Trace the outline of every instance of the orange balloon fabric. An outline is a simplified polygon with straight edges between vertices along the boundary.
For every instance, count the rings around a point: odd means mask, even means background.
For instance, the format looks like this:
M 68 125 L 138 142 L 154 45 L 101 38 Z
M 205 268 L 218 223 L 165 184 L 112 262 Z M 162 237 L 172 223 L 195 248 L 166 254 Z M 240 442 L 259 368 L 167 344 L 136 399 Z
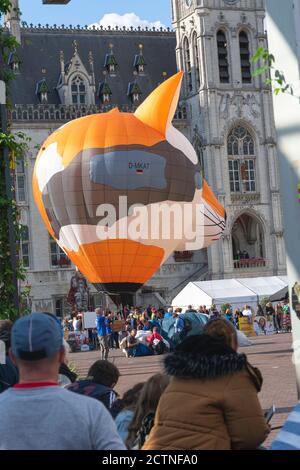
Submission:
M 149 279 L 174 250 L 181 249 L 187 241 L 185 234 L 176 239 L 175 232 L 181 223 L 178 218 L 172 219 L 168 237 L 163 236 L 163 229 L 158 229 L 158 235 L 154 236 L 152 231 L 158 228 L 153 221 L 152 210 L 171 210 L 174 204 L 183 211 L 187 205 L 201 212 L 202 222 L 195 224 L 202 233 L 201 242 L 196 243 L 195 249 L 208 246 L 215 240 L 219 239 L 225 226 L 225 210 L 202 177 L 202 170 L 195 151 L 187 139 L 171 125 L 178 101 L 183 73 L 179 72 L 161 85 L 144 101 L 134 114 L 122 113 L 115 109 L 108 113 L 87 116 L 67 123 L 52 134 L 43 144 L 36 160 L 33 176 L 33 192 L 36 205 L 49 232 L 81 272 L 100 289 L 110 292 L 134 292 Z M 125 223 L 135 225 L 136 231 L 121 230 Z M 140 210 L 139 220 L 135 214 Z

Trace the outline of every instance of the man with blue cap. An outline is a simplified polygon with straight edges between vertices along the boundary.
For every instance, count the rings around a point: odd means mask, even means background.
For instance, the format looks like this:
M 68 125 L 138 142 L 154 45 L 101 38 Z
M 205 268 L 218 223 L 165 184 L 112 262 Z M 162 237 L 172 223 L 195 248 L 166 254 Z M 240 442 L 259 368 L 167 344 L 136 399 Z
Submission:
M 58 373 L 60 364 L 64 362 L 65 354 L 61 329 L 53 316 L 42 313 L 33 313 L 17 320 L 12 329 L 10 357 L 19 369 L 19 383 L 4 392 L 0 396 L 0 450 L 123 450 L 125 447 L 118 434 L 114 423 L 109 413 L 101 403 L 94 399 L 72 393 L 58 385 Z

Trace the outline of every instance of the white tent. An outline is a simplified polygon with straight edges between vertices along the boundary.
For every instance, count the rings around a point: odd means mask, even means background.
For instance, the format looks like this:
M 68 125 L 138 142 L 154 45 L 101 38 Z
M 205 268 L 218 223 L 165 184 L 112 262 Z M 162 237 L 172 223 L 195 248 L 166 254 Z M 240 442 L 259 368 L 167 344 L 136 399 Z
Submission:
M 195 307 L 202 305 L 209 307 L 214 303 L 219 310 L 222 304 L 229 303 L 235 308 L 242 308 L 246 303 L 253 307 L 257 306 L 257 295 L 252 291 L 234 279 L 227 279 L 225 280 L 221 280 L 197 282 L 191 282 L 172 300 L 172 306 L 186 308 L 191 304 Z
M 282 298 L 287 290 L 287 278 L 283 277 L 263 277 L 261 278 L 230 279 L 198 282 L 191 282 L 172 300 L 172 306 L 186 308 L 190 305 L 197 307 L 201 305 L 205 305 L 209 307 L 214 303 L 219 310 L 221 305 L 227 303 L 231 304 L 233 308 L 243 308 L 246 303 L 255 309 L 260 300 L 265 297 L 269 297 L 275 300 Z
M 272 277 L 246 278 L 237 279 L 239 282 L 254 292 L 259 296 L 260 300 L 265 297 L 272 298 L 275 300 L 279 300 L 284 297 L 288 289 L 288 277 L 278 277 L 274 276 Z

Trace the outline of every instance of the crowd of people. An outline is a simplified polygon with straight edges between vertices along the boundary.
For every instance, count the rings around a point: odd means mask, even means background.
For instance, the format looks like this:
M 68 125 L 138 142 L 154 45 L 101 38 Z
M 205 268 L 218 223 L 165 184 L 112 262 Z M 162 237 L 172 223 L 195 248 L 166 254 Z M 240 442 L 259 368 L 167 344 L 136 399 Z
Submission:
M 202 318 L 210 319 L 223 317 L 232 322 L 236 329 L 240 330 L 240 318 L 247 317 L 249 323 L 253 325 L 257 334 L 291 332 L 290 310 L 288 301 L 278 302 L 274 307 L 270 301 L 263 307 L 259 304 L 255 310 L 247 304 L 242 308 L 234 308 L 230 305 L 226 305 L 226 310 L 218 309 L 213 304 L 209 309 L 204 305 L 195 309 L 191 305 L 186 309 L 167 307 L 158 309 L 150 305 L 146 308 L 136 307 L 125 307 L 122 311 L 114 312 L 107 309 L 97 308 L 95 328 L 83 331 L 83 312 L 78 313 L 73 319 L 66 317 L 63 322 L 63 329 L 69 331 L 74 331 L 81 335 L 93 348 L 100 349 L 102 359 L 107 359 L 111 349 L 121 349 L 127 358 L 155 354 L 162 354 L 170 350 L 170 345 L 167 338 L 162 336 L 162 327 L 164 319 L 173 319 L 174 325 L 174 333 L 183 336 L 183 332 L 189 328 L 188 321 L 182 314 L 187 313 L 201 314 Z M 118 323 L 119 329 L 115 329 Z
M 263 380 L 261 372 L 250 364 L 245 354 L 239 353 L 237 330 L 230 307 L 223 316 L 213 305 L 210 310 L 203 306 L 195 310 L 190 306 L 186 312 L 200 313 L 208 317 L 202 333 L 182 337 L 182 341 L 163 358 L 163 372 L 149 378 L 146 382 L 135 384 L 121 396 L 115 391 L 121 374 L 116 365 L 108 361 L 110 321 L 114 321 L 112 314 L 101 309 L 97 309 L 97 333 L 102 357 L 91 365 L 85 378 L 80 378 L 68 368 L 68 347 L 60 324 L 54 315 L 42 313 L 34 313 L 21 318 L 13 324 L 9 321 L 0 321 L 0 338 L 6 345 L 6 363 L 0 366 L 0 449 L 134 450 L 226 450 L 259 449 L 271 430 L 258 399 Z M 138 347 L 136 339 L 138 331 L 146 332 L 150 348 L 164 340 L 159 332 L 163 318 L 174 318 L 178 331 L 185 327 L 180 310 L 169 308 L 163 312 L 152 308 L 148 310 L 135 308 L 123 318 L 126 324 L 126 335 L 119 344 L 129 357 L 132 349 Z M 273 444 L 274 448 L 285 448 L 284 435 L 280 434 Z M 252 319 L 252 310 L 246 305 L 241 314 Z M 259 316 L 273 315 L 268 304 L 264 312 L 259 311 Z M 300 450 L 300 438 L 298 444 L 294 446 Z

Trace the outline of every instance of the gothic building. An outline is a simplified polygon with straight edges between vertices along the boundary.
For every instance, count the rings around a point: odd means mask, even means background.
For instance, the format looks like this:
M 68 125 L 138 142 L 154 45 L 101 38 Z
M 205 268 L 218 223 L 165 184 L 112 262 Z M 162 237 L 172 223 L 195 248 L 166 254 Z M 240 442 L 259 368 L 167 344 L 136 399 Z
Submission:
M 205 175 L 227 212 L 227 228 L 222 241 L 208 249 L 208 270 L 210 278 L 219 278 L 261 276 L 284 274 L 286 270 L 282 215 L 278 171 L 278 161 L 272 95 L 270 88 L 266 86 L 262 77 L 252 78 L 251 57 L 259 47 L 267 47 L 267 37 L 264 27 L 265 10 L 263 0 L 173 0 L 173 25 L 176 31 L 176 50 L 177 66 L 185 71 L 185 86 L 183 96 L 189 119 L 189 125 L 185 130 L 186 134 L 196 147 L 202 162 Z M 249 254 L 249 259 L 239 259 L 242 252 Z
M 31 286 L 29 301 L 35 310 L 49 310 L 61 315 L 65 308 L 74 268 L 64 254 L 49 236 L 40 218 L 32 197 L 31 179 L 38 146 L 57 128 L 67 121 L 92 113 L 105 112 L 116 106 L 125 111 L 132 112 L 156 86 L 179 69 L 185 70 L 184 87 L 174 123 L 193 143 L 200 159 L 205 176 L 227 211 L 227 228 L 223 239 L 206 252 L 178 252 L 171 256 L 137 296 L 137 303 L 151 303 L 162 304 L 170 301 L 189 280 L 285 274 L 285 258 L 272 95 L 261 78 L 252 78 L 250 57 L 258 46 L 266 46 L 267 39 L 264 29 L 264 0 L 172 0 L 172 8 L 174 32 L 168 30 L 126 29 L 99 29 L 76 26 L 47 26 L 21 24 L 16 13 L 6 16 L 7 29 L 19 39 L 22 46 L 10 56 L 8 64 L 17 75 L 12 88 L 13 107 L 10 113 L 12 130 L 25 132 L 31 139 L 28 153 L 16 168 L 16 196 L 21 212 L 21 220 L 25 228 L 20 250 L 20 255 L 27 270 L 27 285 Z M 105 300 L 89 286 L 90 307 Z M 242 259 L 241 252 L 247 253 L 249 257 Z

